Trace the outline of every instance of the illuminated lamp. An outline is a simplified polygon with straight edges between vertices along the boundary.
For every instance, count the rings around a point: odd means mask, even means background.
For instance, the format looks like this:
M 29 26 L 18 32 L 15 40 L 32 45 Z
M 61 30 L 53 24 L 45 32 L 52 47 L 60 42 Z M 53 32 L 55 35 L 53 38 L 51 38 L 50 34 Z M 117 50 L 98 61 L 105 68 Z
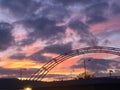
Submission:
M 32 90 L 32 88 L 30 87 L 26 87 L 22 90 Z

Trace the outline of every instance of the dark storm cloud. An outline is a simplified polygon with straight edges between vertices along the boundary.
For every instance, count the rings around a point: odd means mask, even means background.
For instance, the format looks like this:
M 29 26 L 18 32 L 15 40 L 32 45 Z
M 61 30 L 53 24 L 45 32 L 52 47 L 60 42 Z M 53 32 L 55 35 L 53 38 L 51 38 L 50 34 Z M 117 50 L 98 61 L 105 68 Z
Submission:
M 61 38 L 61 35 L 59 34 L 64 34 L 65 32 L 65 26 L 56 26 L 56 21 L 52 20 L 50 20 L 47 18 L 32 18 L 34 19 L 30 19 L 23 21 L 23 23 L 25 27 L 33 29 L 33 33 L 32 31 L 29 35 L 29 37 L 35 38 L 48 39 L 52 39 Z
M 28 16 L 29 14 L 29 16 L 32 15 L 35 10 L 39 7 L 40 3 L 38 3 L 33 0 L 28 0 L 30 1 L 24 0 L 1 0 L 0 5 L 3 9 L 7 9 L 11 11 L 9 12 L 11 12 L 15 15 L 14 16 L 18 17 L 18 16 L 22 17 L 26 15 Z
M 8 58 L 15 59 L 20 59 L 18 60 L 25 59 L 26 58 L 25 54 L 21 53 L 20 53 L 13 55 Z
M 119 69 L 120 68 L 119 64 L 120 66 L 120 62 L 112 60 L 102 59 L 86 58 L 84 58 L 82 59 L 80 61 L 79 60 L 77 65 L 70 66 L 72 67 L 70 68 L 80 68 L 84 67 L 83 64 L 83 60 L 86 60 L 86 63 L 87 69 L 93 72 L 101 74 L 103 73 L 100 71 L 106 71 L 106 73 L 108 69 Z M 116 72 L 115 71 L 115 73 L 116 73 Z
M 71 43 L 66 43 L 68 44 L 57 44 L 48 46 L 44 48 L 44 49 L 39 51 L 28 57 L 29 58 L 33 60 L 36 60 L 40 62 L 45 62 L 50 60 L 51 58 L 43 56 L 42 55 L 42 54 L 47 53 L 53 53 L 62 54 L 67 52 L 71 50 L 72 46 L 71 48 Z
M 109 4 L 106 2 L 99 2 L 101 3 L 97 3 L 90 6 L 86 8 L 85 12 L 87 17 L 87 21 L 85 21 L 89 24 L 94 24 L 106 21 L 107 20 L 107 16 L 105 16 L 105 12 L 107 8 L 108 10 Z
M 13 35 L 12 37 L 11 31 L 13 27 L 12 25 L 8 23 L 0 22 L 0 50 L 5 50 L 6 49 L 13 44 L 14 40 Z
M 97 45 L 98 42 L 97 41 L 96 37 L 90 32 L 89 31 L 89 26 L 86 24 L 78 20 L 72 20 L 69 24 L 68 26 L 78 33 L 80 36 L 81 37 L 80 42 L 85 43 L 88 45 L 93 46 Z
M 113 3 L 111 7 L 113 14 L 120 14 L 120 5 L 116 3 Z

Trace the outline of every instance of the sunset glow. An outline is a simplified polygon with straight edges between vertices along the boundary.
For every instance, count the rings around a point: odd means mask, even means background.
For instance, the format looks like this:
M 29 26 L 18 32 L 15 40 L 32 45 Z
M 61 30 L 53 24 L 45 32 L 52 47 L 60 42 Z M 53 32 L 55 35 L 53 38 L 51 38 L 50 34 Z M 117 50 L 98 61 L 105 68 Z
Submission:
M 27 69 L 24 74 L 24 78 L 29 78 L 29 76 L 41 67 L 46 63 L 56 57 L 62 54 L 70 51 L 76 49 L 88 47 L 100 46 L 113 47 L 120 48 L 120 0 L 68 0 L 68 2 L 63 0 L 28 0 L 30 1 L 24 0 L 0 0 L 0 77 L 6 77 L 15 76 L 19 78 L 18 75 L 17 70 L 23 68 Z M 95 75 L 106 76 L 104 75 L 108 74 L 107 70 L 112 69 L 116 72 L 113 74 L 117 76 L 120 72 L 117 68 L 120 68 L 120 61 L 119 56 L 110 54 L 102 53 L 90 53 L 86 54 L 70 58 L 70 59 L 66 60 L 51 70 L 45 78 L 45 80 L 57 80 L 61 76 L 64 80 L 68 74 L 69 79 L 73 75 L 74 77 L 79 74 L 84 73 L 83 59 L 88 59 L 86 60 L 92 59 L 91 62 L 87 62 L 87 71 L 90 72 L 95 73 Z M 99 72 L 96 72 L 98 68 Z

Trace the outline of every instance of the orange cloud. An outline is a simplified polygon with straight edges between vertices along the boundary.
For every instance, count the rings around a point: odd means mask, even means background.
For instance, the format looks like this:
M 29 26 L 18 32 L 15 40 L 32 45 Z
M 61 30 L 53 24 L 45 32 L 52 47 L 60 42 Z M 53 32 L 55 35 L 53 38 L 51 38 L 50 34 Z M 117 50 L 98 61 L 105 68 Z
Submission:
M 42 64 L 36 62 L 31 60 L 14 60 L 16 59 L 12 60 L 14 59 L 11 60 L 7 58 L 4 59 L 0 62 L 3 64 L 0 64 L 2 68 L 9 68 L 13 69 L 20 68 L 40 68 Z

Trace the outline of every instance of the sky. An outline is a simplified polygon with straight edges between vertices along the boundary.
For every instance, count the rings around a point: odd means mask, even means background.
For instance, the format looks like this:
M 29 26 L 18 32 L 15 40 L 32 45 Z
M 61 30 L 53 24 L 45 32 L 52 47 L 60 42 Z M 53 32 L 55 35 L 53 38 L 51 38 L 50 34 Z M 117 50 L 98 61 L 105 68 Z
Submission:
M 39 68 L 53 58 L 59 55 L 68 51 L 80 48 L 95 46 L 100 46 L 113 47 L 120 48 L 120 1 L 118 0 L 0 0 L 0 77 L 20 77 L 20 71 L 22 70 L 24 77 L 29 77 L 33 73 Z M 46 80 L 51 79 L 51 80 L 61 78 L 65 78 L 77 75 L 84 72 L 83 63 L 83 58 L 88 60 L 89 59 L 93 59 L 87 63 L 87 71 L 94 73 L 95 75 L 99 75 L 104 76 L 108 75 L 108 70 L 111 69 L 115 72 L 112 73 L 115 75 L 120 75 L 120 62 L 119 57 L 114 55 L 108 54 L 91 54 L 85 55 L 71 58 L 71 59 L 65 61 L 61 64 L 56 67 L 46 76 Z

